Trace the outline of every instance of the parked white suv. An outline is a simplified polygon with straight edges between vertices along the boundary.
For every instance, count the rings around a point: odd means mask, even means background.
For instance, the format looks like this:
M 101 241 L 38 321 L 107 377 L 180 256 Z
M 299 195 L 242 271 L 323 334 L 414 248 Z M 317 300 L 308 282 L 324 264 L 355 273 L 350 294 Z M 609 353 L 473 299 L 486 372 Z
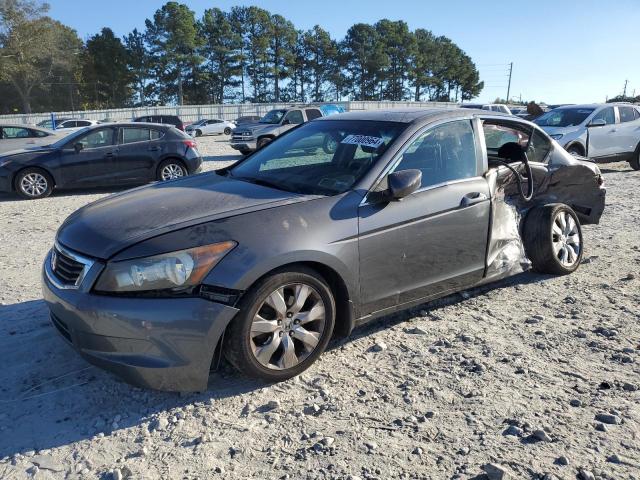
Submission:
M 640 109 L 636 106 L 629 104 L 587 104 L 560 107 L 550 111 L 537 118 L 535 122 L 568 151 L 573 154 L 588 157 L 597 161 L 626 160 L 636 170 L 640 169 L 639 159 L 640 147 Z
M 509 108 L 505 105 L 501 104 L 461 104 L 460 107 L 461 108 L 478 109 L 491 111 L 511 115 L 512 113 Z

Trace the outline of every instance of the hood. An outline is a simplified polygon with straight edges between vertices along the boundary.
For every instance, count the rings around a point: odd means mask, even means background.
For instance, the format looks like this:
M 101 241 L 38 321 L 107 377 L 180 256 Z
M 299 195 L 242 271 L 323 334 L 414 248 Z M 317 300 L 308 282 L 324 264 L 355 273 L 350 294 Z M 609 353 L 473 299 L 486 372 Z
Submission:
M 245 124 L 239 125 L 235 130 L 234 128 L 234 133 L 239 133 L 247 131 L 255 135 L 264 131 L 267 131 L 279 128 L 281 126 L 278 124 L 269 124 L 253 123 L 251 124 Z
M 48 146 L 40 145 L 34 145 L 32 146 L 18 149 L 14 149 L 0 153 L 0 157 L 3 161 L 8 160 L 19 162 L 25 162 L 33 159 L 46 153 L 53 151 L 54 149 Z
M 584 130 L 584 128 L 580 125 L 576 125 L 578 126 L 560 127 L 540 126 L 540 128 L 544 130 L 547 134 L 551 135 L 555 135 L 560 134 L 565 135 L 576 132 Z
M 274 189 L 224 177 L 212 172 L 172 181 L 157 183 L 109 196 L 83 207 L 68 217 L 58 230 L 57 240 L 68 248 L 92 257 L 107 259 L 122 250 L 144 240 L 175 230 L 214 220 L 314 198 Z

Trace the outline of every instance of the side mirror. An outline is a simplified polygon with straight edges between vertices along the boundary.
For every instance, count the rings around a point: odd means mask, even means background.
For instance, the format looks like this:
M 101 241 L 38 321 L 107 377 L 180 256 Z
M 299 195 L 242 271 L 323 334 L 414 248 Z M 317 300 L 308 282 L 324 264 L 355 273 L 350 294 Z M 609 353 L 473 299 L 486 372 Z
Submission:
M 76 152 L 77 153 L 79 153 L 82 149 L 83 151 L 84 145 L 81 143 L 77 143 L 73 145 Z
M 399 200 L 415 192 L 420 187 L 422 179 L 422 171 L 415 169 L 408 169 L 394 172 L 388 175 L 387 180 L 388 184 L 388 188 L 385 195 L 386 199 L 391 200 Z
M 283 120 L 282 125 L 287 125 L 291 124 L 291 121 L 288 119 L 284 119 L 284 122 Z
M 603 119 L 594 119 L 596 120 L 592 120 L 587 126 L 588 127 L 597 127 L 604 126 L 606 125 L 606 121 Z

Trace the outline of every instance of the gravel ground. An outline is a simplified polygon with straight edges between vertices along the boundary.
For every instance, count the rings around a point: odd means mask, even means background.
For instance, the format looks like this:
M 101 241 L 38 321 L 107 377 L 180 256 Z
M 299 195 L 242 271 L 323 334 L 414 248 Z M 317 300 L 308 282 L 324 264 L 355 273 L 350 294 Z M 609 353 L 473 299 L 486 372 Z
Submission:
M 316 365 L 299 377 L 274 386 L 240 378 L 227 366 L 211 376 L 207 393 L 183 395 L 146 391 L 128 386 L 111 375 L 86 364 L 54 331 L 40 296 L 40 263 L 53 242 L 57 226 L 73 211 L 111 191 L 59 192 L 49 199 L 28 202 L 0 196 L 0 349 L 3 367 L 0 373 L 0 478 L 134 479 L 225 478 L 311 478 L 328 479 L 451 478 L 640 479 L 640 336 L 639 321 L 640 251 L 637 240 L 640 213 L 634 193 L 640 185 L 640 175 L 621 163 L 604 166 L 609 201 L 600 225 L 585 227 L 586 250 L 583 265 L 571 276 L 555 277 L 527 274 L 382 319 L 357 331 L 347 340 L 335 341 Z M 207 170 L 236 159 L 223 138 L 198 138 Z

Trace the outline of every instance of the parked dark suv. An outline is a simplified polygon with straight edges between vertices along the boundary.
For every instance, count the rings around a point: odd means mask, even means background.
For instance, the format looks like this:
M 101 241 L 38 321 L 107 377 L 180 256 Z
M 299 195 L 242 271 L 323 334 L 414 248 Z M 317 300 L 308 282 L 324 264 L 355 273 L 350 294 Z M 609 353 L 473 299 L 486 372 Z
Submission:
M 100 125 L 83 129 L 49 145 L 13 151 L 0 157 L 0 192 L 15 192 L 27 199 L 43 198 L 51 194 L 53 188 L 79 188 L 101 186 L 140 184 L 156 180 L 170 180 L 198 172 L 202 161 L 194 140 L 186 134 L 170 126 L 154 124 L 120 123 Z
M 172 125 L 178 129 L 178 130 L 185 131 L 185 127 L 183 122 L 178 116 L 172 115 L 150 115 L 148 116 L 142 116 L 134 119 L 133 122 L 142 122 L 159 124 L 168 125 Z

